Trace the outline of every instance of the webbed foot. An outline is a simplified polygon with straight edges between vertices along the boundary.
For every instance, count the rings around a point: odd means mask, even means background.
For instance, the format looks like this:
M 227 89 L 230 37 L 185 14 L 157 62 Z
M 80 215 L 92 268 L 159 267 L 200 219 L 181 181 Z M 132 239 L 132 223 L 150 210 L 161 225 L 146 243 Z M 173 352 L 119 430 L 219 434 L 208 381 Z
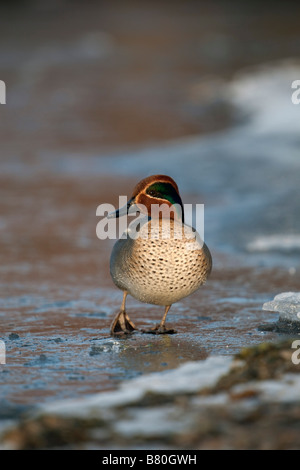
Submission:
M 154 334 L 156 335 L 161 334 L 176 334 L 177 332 L 176 330 L 172 328 L 168 328 L 164 325 L 159 324 L 154 327 L 155 328 L 145 329 L 141 330 L 142 333 L 147 334 Z
M 121 310 L 116 316 L 114 320 L 111 325 L 110 332 L 112 336 L 118 336 L 125 335 L 133 333 L 137 329 L 134 324 L 130 319 L 127 313 L 126 312 Z

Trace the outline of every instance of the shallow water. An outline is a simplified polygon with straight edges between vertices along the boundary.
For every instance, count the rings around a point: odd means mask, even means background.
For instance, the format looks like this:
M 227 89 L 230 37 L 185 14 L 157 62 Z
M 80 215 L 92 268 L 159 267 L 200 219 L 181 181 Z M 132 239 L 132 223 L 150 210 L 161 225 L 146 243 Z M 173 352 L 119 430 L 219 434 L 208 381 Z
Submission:
M 290 81 L 300 77 L 298 60 L 281 62 L 289 50 L 297 59 L 298 43 L 292 40 L 299 33 L 292 16 L 285 18 L 290 27 L 277 38 L 282 47 L 272 49 L 263 32 L 270 16 L 247 11 L 231 16 L 231 8 L 218 13 L 207 8 L 202 19 L 202 31 L 194 18 L 196 5 L 187 3 L 185 7 L 175 6 L 171 20 L 165 9 L 130 6 L 125 16 L 133 29 L 124 23 L 124 8 L 114 11 L 109 8 L 82 16 L 80 10 L 74 9 L 73 23 L 68 21 L 68 10 L 62 6 L 62 17 L 46 16 L 42 7 L 33 13 L 45 23 L 39 45 L 31 32 L 33 17 L 8 12 L 19 26 L 17 38 L 6 28 L 0 30 L 7 46 L 0 49 L 0 57 L 6 81 L 11 85 L 6 107 L 1 107 L 0 214 L 1 283 L 0 288 L 0 337 L 6 345 L 6 364 L 0 366 L 1 399 L 0 416 L 4 418 L 42 402 L 113 389 L 122 381 L 144 373 L 174 368 L 185 361 L 202 359 L 212 354 L 233 354 L 245 346 L 279 338 L 277 333 L 260 329 L 260 325 L 276 321 L 278 314 L 262 310 L 262 305 L 281 291 L 299 290 L 300 189 L 299 180 L 299 110 L 290 100 Z M 212 253 L 214 264 L 213 272 L 206 285 L 193 295 L 173 306 L 167 320 L 178 330 L 178 334 L 157 337 L 136 333 L 124 340 L 109 337 L 109 326 L 121 303 L 121 292 L 114 287 L 109 275 L 109 257 L 114 241 L 96 239 L 96 207 L 104 201 L 117 205 L 119 195 L 129 195 L 135 183 L 149 173 L 167 173 L 177 181 L 185 203 L 205 203 L 205 239 Z M 162 316 L 162 309 L 128 299 L 128 311 L 138 327 L 156 323 Z M 259 59 L 244 36 L 244 46 L 248 45 L 248 63 L 238 47 L 233 31 L 238 35 L 249 19 L 258 26 L 258 36 L 250 42 L 266 46 Z M 242 74 L 234 75 L 244 66 L 268 62 L 271 57 L 275 62 L 268 67 L 247 69 Z M 149 10 L 151 21 L 143 33 L 138 26 Z M 272 22 L 282 25 L 282 16 L 275 8 Z M 190 46 L 196 42 L 199 46 L 194 55 Z M 104 31 L 96 30 L 98 18 Z M 58 38 L 51 36 L 55 24 Z M 98 90 L 95 97 L 88 89 Z

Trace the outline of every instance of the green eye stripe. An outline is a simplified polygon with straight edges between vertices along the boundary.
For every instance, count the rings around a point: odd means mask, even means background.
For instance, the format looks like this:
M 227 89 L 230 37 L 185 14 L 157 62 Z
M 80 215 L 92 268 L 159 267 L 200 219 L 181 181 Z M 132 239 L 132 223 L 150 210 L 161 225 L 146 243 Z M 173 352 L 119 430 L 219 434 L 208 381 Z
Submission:
M 152 197 L 157 198 L 164 200 L 168 200 L 172 205 L 180 205 L 181 209 L 176 208 L 176 211 L 184 224 L 184 210 L 181 198 L 175 188 L 169 183 L 160 182 L 156 182 L 149 186 L 146 190 L 146 194 Z
M 169 183 L 157 182 L 158 183 L 154 183 L 147 188 L 146 193 L 147 194 L 153 197 L 157 197 L 158 198 L 167 200 L 173 204 L 182 204 L 181 199 L 174 187 Z

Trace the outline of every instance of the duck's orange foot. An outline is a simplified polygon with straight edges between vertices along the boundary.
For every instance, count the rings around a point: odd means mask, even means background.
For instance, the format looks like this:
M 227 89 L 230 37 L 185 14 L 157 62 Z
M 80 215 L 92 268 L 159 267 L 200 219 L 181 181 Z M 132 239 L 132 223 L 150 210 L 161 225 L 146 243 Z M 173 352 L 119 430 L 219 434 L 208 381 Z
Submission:
M 141 330 L 142 333 L 147 334 L 156 334 L 154 335 L 163 334 L 176 334 L 177 332 L 175 329 L 171 328 L 166 328 L 165 325 L 158 324 L 153 328 L 146 330 Z
M 112 336 L 116 336 L 127 335 L 132 333 L 137 329 L 125 311 L 120 311 L 117 315 L 112 323 L 110 330 L 110 332 Z

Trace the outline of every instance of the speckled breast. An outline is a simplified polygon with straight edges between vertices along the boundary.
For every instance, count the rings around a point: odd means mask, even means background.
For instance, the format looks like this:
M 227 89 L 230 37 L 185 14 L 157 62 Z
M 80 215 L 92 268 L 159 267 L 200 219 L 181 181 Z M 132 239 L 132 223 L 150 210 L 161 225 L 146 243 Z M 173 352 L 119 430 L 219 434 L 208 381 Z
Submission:
M 137 233 L 134 224 L 130 225 L 128 229 L 116 243 L 112 252 L 110 266 L 112 278 L 117 287 L 123 290 L 127 290 L 132 296 L 143 302 L 160 305 L 170 305 L 189 295 L 198 289 L 206 280 L 211 270 L 212 264 L 211 256 L 208 248 L 192 228 L 179 222 L 161 219 L 163 220 L 152 220 L 143 224 Z

